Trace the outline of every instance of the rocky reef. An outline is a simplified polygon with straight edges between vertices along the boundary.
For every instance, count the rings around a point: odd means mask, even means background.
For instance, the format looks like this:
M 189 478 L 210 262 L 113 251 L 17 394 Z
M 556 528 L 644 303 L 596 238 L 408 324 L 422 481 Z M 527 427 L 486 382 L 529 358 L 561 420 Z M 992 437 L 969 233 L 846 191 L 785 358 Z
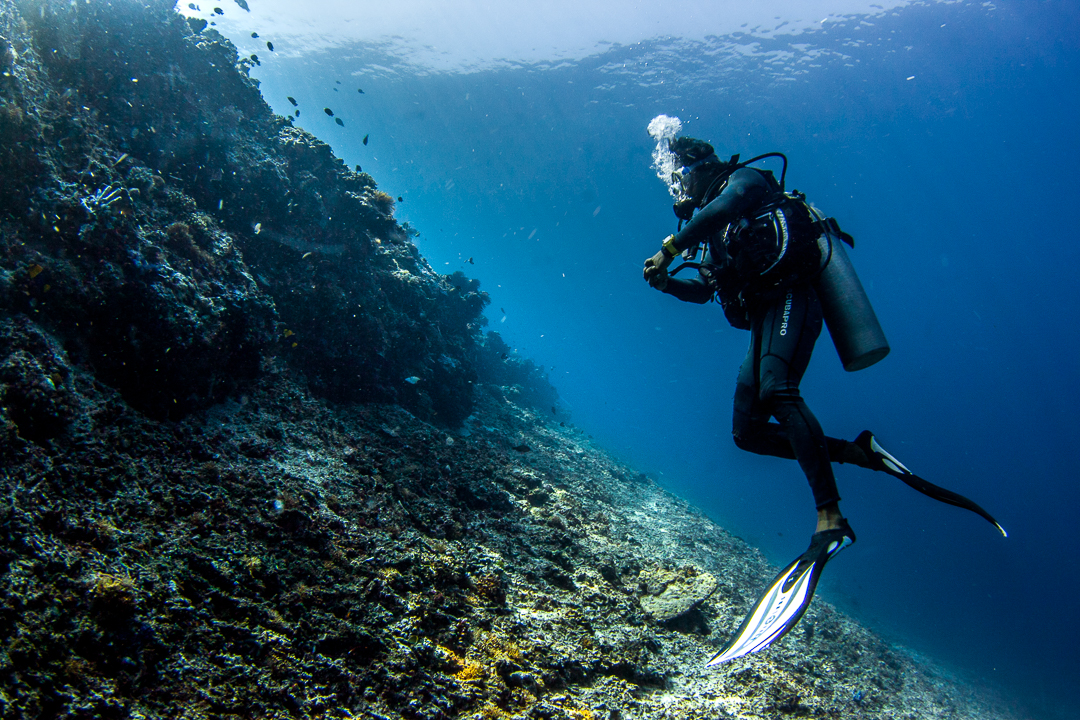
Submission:
M 1014 718 L 1001 700 L 886 642 L 819 601 L 796 632 L 768 652 L 713 671 L 703 667 L 773 571 L 758 553 L 593 444 L 551 411 L 558 398 L 539 367 L 514 357 L 496 334 L 482 335 L 485 296 L 475 280 L 433 272 L 371 177 L 345 168 L 325 144 L 270 112 L 233 46 L 210 28 L 186 22 L 161 0 L 80 3 L 0 0 L 0 716 L 16 718 L 705 718 Z

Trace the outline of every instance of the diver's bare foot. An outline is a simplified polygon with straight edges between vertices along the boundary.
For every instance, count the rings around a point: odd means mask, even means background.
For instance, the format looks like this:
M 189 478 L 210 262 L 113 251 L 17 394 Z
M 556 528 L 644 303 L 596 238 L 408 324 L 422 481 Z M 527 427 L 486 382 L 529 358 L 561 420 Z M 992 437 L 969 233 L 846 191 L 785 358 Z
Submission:
M 839 510 L 838 503 L 833 502 L 818 509 L 816 532 L 821 532 L 841 528 L 843 517 Z

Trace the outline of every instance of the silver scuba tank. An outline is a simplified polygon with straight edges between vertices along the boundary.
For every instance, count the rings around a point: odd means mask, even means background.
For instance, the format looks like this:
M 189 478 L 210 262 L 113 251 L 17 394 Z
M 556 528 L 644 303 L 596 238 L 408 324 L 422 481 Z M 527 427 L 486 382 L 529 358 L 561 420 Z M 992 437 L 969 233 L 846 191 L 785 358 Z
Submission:
M 814 285 L 822 308 L 824 319 L 845 371 L 857 371 L 868 367 L 883 359 L 891 350 L 874 311 L 844 247 L 844 243 L 826 231 L 818 239 L 822 259 L 825 264 Z M 821 222 L 822 216 L 814 208 L 814 213 Z

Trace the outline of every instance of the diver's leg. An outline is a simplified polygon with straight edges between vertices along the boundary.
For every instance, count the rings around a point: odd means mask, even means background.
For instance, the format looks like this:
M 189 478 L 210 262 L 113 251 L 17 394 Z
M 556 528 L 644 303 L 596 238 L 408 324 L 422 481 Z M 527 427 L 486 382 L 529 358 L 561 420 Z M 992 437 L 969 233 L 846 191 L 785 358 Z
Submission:
M 753 432 L 749 432 L 750 423 L 737 419 L 733 425 L 736 429 L 735 442 L 739 448 L 757 454 L 793 460 L 796 458 L 792 445 L 781 425 L 774 422 L 761 423 Z M 829 436 L 824 437 L 831 462 L 852 464 L 860 467 L 872 469 L 870 463 L 862 449 L 853 442 Z M 756 394 L 752 391 L 748 393 L 739 391 L 742 386 L 736 386 L 736 405 L 750 406 Z M 750 399 L 740 402 L 739 394 L 748 395 Z
M 732 429 L 735 443 L 740 449 L 757 454 L 792 460 L 797 458 L 792 442 L 782 426 L 775 422 L 769 422 L 772 412 L 760 398 L 760 380 L 759 369 L 765 317 L 763 313 L 754 322 L 751 329 L 751 343 L 740 370 L 735 390 Z M 869 467 L 866 456 L 857 444 L 842 439 L 824 436 L 828 454 L 832 462 L 856 464 L 861 467 Z
M 757 312 L 752 319 L 750 345 L 739 372 L 734 397 L 732 429 L 735 445 L 743 450 L 757 454 L 795 460 L 796 456 L 788 436 L 780 425 L 769 421 L 772 417 L 771 404 L 762 400 L 760 367 L 763 350 L 763 335 L 766 325 L 764 312 Z
M 830 463 L 829 449 L 822 428 L 801 397 L 799 386 L 822 328 L 822 317 L 820 305 L 811 287 L 807 285 L 786 290 L 760 313 L 761 337 L 758 364 L 759 400 L 771 410 L 809 482 L 819 513 L 819 525 L 832 526 L 841 518 L 838 508 L 839 495 Z
M 732 430 L 736 446 L 750 452 L 794 460 L 795 456 L 787 439 L 778 425 L 768 422 L 771 416 L 770 410 L 759 399 L 759 366 L 762 324 L 754 321 L 751 328 L 750 345 L 739 372 L 734 396 Z

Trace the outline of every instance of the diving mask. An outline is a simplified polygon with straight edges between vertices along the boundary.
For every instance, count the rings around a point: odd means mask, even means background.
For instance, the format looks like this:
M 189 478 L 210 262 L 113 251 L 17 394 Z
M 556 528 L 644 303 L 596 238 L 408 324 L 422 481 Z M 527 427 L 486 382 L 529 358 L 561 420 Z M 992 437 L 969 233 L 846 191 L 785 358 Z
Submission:
M 693 171 L 711 159 L 715 159 L 716 155 L 712 154 L 671 172 L 672 184 L 680 186 L 681 194 L 685 197 L 689 197 L 691 193 L 689 185 L 689 177 Z
M 678 169 L 671 173 L 671 186 L 679 189 L 673 205 L 673 210 L 676 216 L 682 221 L 691 220 L 694 210 L 698 208 L 701 198 L 700 188 L 695 188 L 693 174 L 696 169 L 711 160 L 716 160 L 715 155 L 710 155 Z

